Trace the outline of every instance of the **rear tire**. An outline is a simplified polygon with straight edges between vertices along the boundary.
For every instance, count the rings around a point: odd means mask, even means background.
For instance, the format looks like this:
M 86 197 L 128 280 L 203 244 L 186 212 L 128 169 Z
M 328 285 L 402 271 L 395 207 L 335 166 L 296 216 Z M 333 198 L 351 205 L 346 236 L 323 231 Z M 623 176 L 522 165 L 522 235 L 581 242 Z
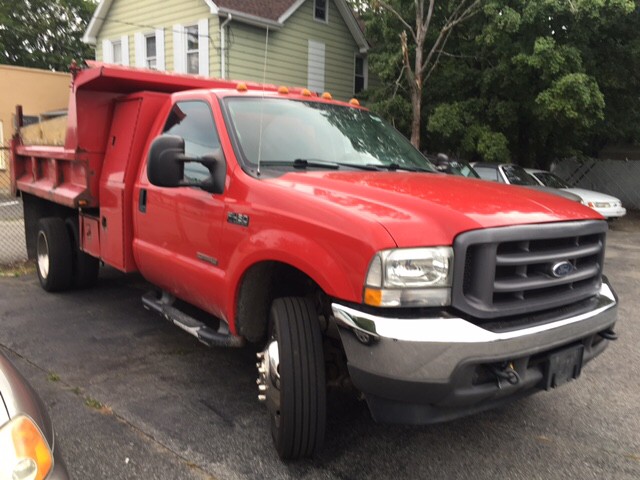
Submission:
M 73 277 L 72 249 L 70 236 L 63 220 L 57 217 L 41 218 L 38 223 L 38 230 L 36 239 L 37 267 L 38 278 L 43 289 L 50 292 L 63 291 L 71 288 Z
M 73 287 L 79 289 L 90 288 L 96 285 L 98 279 L 100 263 L 99 259 L 87 254 L 80 249 L 78 219 L 76 218 L 69 218 L 66 222 L 72 242 L 73 282 Z
M 265 351 L 267 361 L 274 356 L 273 343 L 276 342 L 277 368 L 264 364 L 269 371 L 266 376 L 272 378 L 277 377 L 273 382 L 268 381 L 267 396 L 267 406 L 269 413 L 271 432 L 275 447 L 281 459 L 296 459 L 311 456 L 320 449 L 324 438 L 326 419 L 326 388 L 322 337 L 317 315 L 312 301 L 299 297 L 288 297 L 274 300 L 270 312 L 270 334 Z

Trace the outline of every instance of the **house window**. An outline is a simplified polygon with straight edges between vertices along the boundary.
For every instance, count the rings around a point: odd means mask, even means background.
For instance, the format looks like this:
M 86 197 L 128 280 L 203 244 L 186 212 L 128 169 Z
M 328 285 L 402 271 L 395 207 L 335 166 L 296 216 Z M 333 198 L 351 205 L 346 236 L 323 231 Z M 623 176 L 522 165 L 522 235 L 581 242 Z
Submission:
M 112 44 L 113 53 L 113 57 L 112 59 L 114 64 L 122 65 L 122 45 L 121 41 L 113 41 Z
M 327 0 L 314 0 L 314 19 L 324 22 L 328 22 L 328 4 Z
M 145 43 L 146 47 L 145 52 L 145 67 L 152 69 L 157 69 L 157 61 L 156 42 L 156 38 L 155 34 L 145 36 Z
M 367 88 L 366 81 L 366 59 L 358 54 L 355 58 L 355 63 L 354 86 L 354 94 L 357 94 Z
M 185 27 L 186 41 L 187 73 L 194 74 L 198 74 L 200 70 L 199 65 L 199 33 L 197 25 Z

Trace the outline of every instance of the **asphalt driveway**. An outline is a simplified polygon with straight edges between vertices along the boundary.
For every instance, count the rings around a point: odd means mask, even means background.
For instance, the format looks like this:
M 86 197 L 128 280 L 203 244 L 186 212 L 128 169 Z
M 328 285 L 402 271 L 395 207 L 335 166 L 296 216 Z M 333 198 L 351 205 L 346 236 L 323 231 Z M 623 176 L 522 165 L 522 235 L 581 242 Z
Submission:
M 271 446 L 264 407 L 258 403 L 253 349 L 232 350 L 210 349 L 142 307 L 140 297 L 149 287 L 141 278 L 103 269 L 98 287 L 92 290 L 53 295 L 41 291 L 34 274 L 0 280 L 0 349 L 6 351 L 40 393 L 51 412 L 68 466 L 74 478 L 117 479 L 142 478 L 175 479 L 207 478 L 230 479 L 297 478 L 312 479 L 413 478 L 526 479 L 639 479 L 640 471 L 640 327 L 633 312 L 640 312 L 640 222 L 630 219 L 617 223 L 609 234 L 606 271 L 621 299 L 617 329 L 620 337 L 602 356 L 585 366 L 581 378 L 554 391 L 537 394 L 504 408 L 432 427 L 409 427 L 378 425 L 371 420 L 365 404 L 350 395 L 331 395 L 325 450 L 314 460 L 285 464 L 278 459 Z

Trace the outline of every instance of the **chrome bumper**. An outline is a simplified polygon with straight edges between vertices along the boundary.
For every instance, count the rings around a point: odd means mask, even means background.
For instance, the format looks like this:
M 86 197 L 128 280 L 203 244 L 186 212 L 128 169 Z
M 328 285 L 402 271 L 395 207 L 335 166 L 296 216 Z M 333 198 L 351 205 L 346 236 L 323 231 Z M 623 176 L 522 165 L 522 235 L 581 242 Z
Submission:
M 472 363 L 478 364 L 505 361 L 549 351 L 596 334 L 612 327 L 617 320 L 617 303 L 613 290 L 604 282 L 597 296 L 594 308 L 578 315 L 560 315 L 543 324 L 514 330 L 498 332 L 490 331 L 459 317 L 442 315 L 431 318 L 392 318 L 373 315 L 336 303 L 331 304 L 336 324 L 342 327 L 340 331 L 349 366 L 370 376 L 421 384 L 449 384 L 455 371 L 462 365 Z

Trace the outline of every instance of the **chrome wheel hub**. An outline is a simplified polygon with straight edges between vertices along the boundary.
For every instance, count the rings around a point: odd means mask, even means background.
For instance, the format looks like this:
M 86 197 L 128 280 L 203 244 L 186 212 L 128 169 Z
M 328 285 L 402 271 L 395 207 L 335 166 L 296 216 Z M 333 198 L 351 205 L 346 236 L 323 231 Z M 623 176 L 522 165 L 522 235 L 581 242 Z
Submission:
M 269 411 L 278 420 L 280 413 L 280 384 L 279 361 L 279 350 L 277 340 L 272 339 L 263 351 L 257 353 L 257 364 L 259 375 L 256 382 L 258 386 L 259 393 L 258 398 L 260 402 L 265 403 Z
M 43 232 L 39 232 L 37 242 L 37 260 L 38 270 L 42 278 L 45 279 L 48 277 L 49 267 L 49 254 L 48 243 L 45 235 Z

